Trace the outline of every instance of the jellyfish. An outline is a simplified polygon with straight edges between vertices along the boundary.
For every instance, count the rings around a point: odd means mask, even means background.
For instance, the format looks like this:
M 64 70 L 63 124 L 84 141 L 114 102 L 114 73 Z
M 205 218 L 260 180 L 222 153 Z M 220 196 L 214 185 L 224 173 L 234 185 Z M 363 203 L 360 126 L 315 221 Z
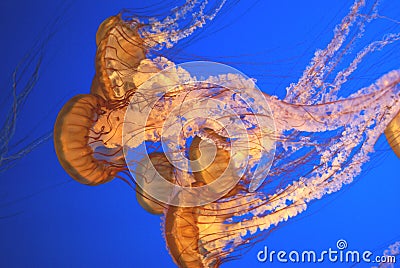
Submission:
M 59 113 L 54 128 L 54 141 L 56 153 L 61 164 L 71 177 L 84 184 L 95 185 L 105 183 L 113 179 L 120 172 L 127 171 L 126 166 L 122 153 L 122 124 L 129 100 L 139 86 L 151 76 L 159 71 L 163 64 L 173 64 L 166 60 L 156 63 L 144 57 L 150 48 L 158 46 L 165 46 L 170 47 L 180 39 L 170 37 L 179 32 L 174 25 L 169 28 L 170 32 L 162 32 L 153 25 L 146 25 L 132 18 L 124 20 L 120 14 L 106 19 L 99 27 L 96 36 L 96 71 L 89 94 L 76 96 L 67 102 Z M 206 20 L 214 14 L 204 14 L 200 11 L 199 15 L 199 22 L 180 33 L 182 39 L 196 28 L 202 25 L 201 20 Z M 189 6 L 177 11 L 177 20 L 191 10 Z
M 400 127 L 400 113 L 393 118 L 393 119 L 387 127 L 384 132 L 387 139 L 392 149 L 399 158 L 400 158 L 400 131 L 399 133 Z
M 95 185 L 106 183 L 116 177 L 123 179 L 136 190 L 137 201 L 148 212 L 163 216 L 163 233 L 171 256 L 179 267 L 216 267 L 235 258 L 273 228 L 305 211 L 311 202 L 338 191 L 361 173 L 362 167 L 369 159 L 380 136 L 385 133 L 393 150 L 398 150 L 398 116 L 400 109 L 400 70 L 393 70 L 376 79 L 374 83 L 345 97 L 338 95 L 351 75 L 368 55 L 400 40 L 400 33 L 388 34 L 362 48 L 343 70 L 337 71 L 337 65 L 350 51 L 353 43 L 362 36 L 366 25 L 379 17 L 376 2 L 370 7 L 366 7 L 364 1 L 356 0 L 334 32 L 334 36 L 325 49 L 318 50 L 298 81 L 288 86 L 286 95 L 283 99 L 260 92 L 253 79 L 234 69 L 222 64 L 199 62 L 176 64 L 163 57 L 152 57 L 152 52 L 167 49 L 189 35 L 206 21 L 213 19 L 222 7 L 224 2 L 211 13 L 204 14 L 206 3 L 200 4 L 192 25 L 180 30 L 178 21 L 195 8 L 196 2 L 190 1 L 175 11 L 175 16 L 161 21 L 154 19 L 147 23 L 123 14 L 111 17 L 100 26 L 96 36 L 96 71 L 90 94 L 75 96 L 63 107 L 55 123 L 54 140 L 57 155 L 61 164 L 71 177 L 84 184 Z M 126 181 L 120 173 L 131 179 Z
M 101 24 L 96 35 L 97 50 L 96 55 L 96 73 L 92 83 L 91 94 L 79 95 L 68 101 L 61 110 L 57 118 L 54 129 L 54 142 L 57 155 L 63 168 L 76 180 L 84 184 L 93 185 L 101 184 L 110 181 L 120 172 L 124 170 L 125 165 L 122 154 L 121 141 L 121 125 L 126 107 L 123 101 L 127 94 L 133 94 L 135 87 L 132 81 L 128 81 L 127 77 L 131 78 L 134 71 L 145 54 L 145 49 L 141 44 L 141 40 L 138 36 L 137 30 L 128 26 L 122 20 L 120 16 L 112 16 Z

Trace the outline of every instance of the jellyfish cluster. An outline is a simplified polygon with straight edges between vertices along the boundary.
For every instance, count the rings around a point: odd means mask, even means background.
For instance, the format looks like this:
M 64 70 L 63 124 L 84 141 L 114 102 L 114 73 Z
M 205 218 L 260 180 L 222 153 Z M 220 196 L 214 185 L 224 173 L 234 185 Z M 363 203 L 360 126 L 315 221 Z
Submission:
M 153 52 L 169 49 L 217 15 L 225 2 L 206 12 L 206 4 L 189 1 L 164 20 L 151 19 L 146 21 L 122 13 L 107 19 L 99 26 L 96 36 L 95 76 L 89 93 L 75 96 L 64 105 L 57 118 L 54 129 L 54 144 L 59 161 L 67 173 L 78 182 L 88 185 L 104 184 L 116 178 L 122 179 L 135 189 L 138 203 L 149 213 L 163 216 L 163 234 L 172 259 L 180 267 L 216 267 L 238 256 L 240 251 L 250 246 L 272 228 L 306 210 L 310 202 L 339 190 L 361 173 L 363 164 L 367 163 L 378 139 L 384 132 L 392 149 L 400 158 L 400 70 L 393 70 L 379 77 L 370 86 L 359 89 L 345 98 L 338 95 L 341 89 L 366 56 L 400 40 L 400 33 L 389 33 L 358 51 L 346 68 L 337 71 L 337 65 L 349 51 L 353 42 L 363 35 L 352 32 L 362 32 L 366 24 L 379 17 L 376 5 L 368 9 L 363 1 L 356 0 L 347 14 L 335 28 L 333 37 L 325 49 L 318 50 L 298 81 L 288 86 L 286 97 L 282 99 L 260 92 L 253 79 L 224 64 L 201 62 L 177 64 Z M 181 28 L 181 20 L 196 9 L 192 23 Z

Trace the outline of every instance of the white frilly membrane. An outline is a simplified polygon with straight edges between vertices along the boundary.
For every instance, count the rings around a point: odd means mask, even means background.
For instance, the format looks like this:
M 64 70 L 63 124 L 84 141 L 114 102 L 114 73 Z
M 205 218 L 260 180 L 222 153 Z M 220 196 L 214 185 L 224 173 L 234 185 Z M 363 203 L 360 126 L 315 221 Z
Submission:
M 131 20 L 132 25 L 140 24 L 139 33 L 145 42 L 146 46 L 154 50 L 157 50 L 165 48 L 171 48 L 181 40 L 188 37 L 194 33 L 198 28 L 202 28 L 206 23 L 214 19 L 226 3 L 226 0 L 212 1 L 210 4 L 208 0 L 203 1 L 195 0 L 186 0 L 185 4 L 172 10 L 172 15 L 162 18 L 151 17 L 146 19 L 142 18 L 139 22 L 136 18 L 128 16 L 127 20 Z
M 233 195 L 204 204 L 196 209 L 196 222 L 199 232 L 198 247 L 204 266 L 211 266 L 218 260 L 231 257 L 236 250 L 246 248 L 262 233 L 306 210 L 309 202 L 339 190 L 359 175 L 374 149 L 375 144 L 389 123 L 400 112 L 400 70 L 393 70 L 383 75 L 370 86 L 360 89 L 346 98 L 337 95 L 361 62 L 370 54 L 400 40 L 400 33 L 390 33 L 362 48 L 346 68 L 336 71 L 337 66 L 344 56 L 349 57 L 353 43 L 364 35 L 365 25 L 379 17 L 376 3 L 368 9 L 363 1 L 355 1 L 349 12 L 335 29 L 333 38 L 326 48 L 317 51 L 298 82 L 290 85 L 283 100 L 264 94 L 263 98 L 253 99 L 250 105 L 255 115 L 270 108 L 273 118 L 266 114 L 267 121 L 274 120 L 274 126 L 264 129 L 255 123 L 261 116 L 240 120 L 245 108 L 235 101 L 233 90 L 226 93 L 214 84 L 221 84 L 234 89 L 248 99 L 245 93 L 256 89 L 253 81 L 237 74 L 228 74 L 197 79 L 182 66 L 177 66 L 163 58 L 142 61 L 139 68 L 164 70 L 157 78 L 148 80 L 146 90 L 138 91 L 133 107 L 126 116 L 125 137 L 124 143 L 127 148 L 127 159 L 135 162 L 129 154 L 132 148 L 146 156 L 145 148 L 137 149 L 146 141 L 161 141 L 162 137 L 166 139 L 164 149 L 179 153 L 179 147 L 184 147 L 186 138 L 202 134 L 201 128 L 208 127 L 224 137 L 231 131 L 233 141 L 246 129 L 246 152 L 244 157 L 239 150 L 233 161 L 235 172 L 244 166 L 255 166 L 264 157 L 257 155 L 260 151 L 275 152 L 275 158 L 266 160 L 272 166 L 265 169 L 264 178 L 259 180 L 253 188 L 254 192 L 246 190 L 238 191 Z M 179 19 L 194 7 L 196 1 L 188 1 L 186 6 L 173 16 L 161 21 L 155 21 L 141 33 L 149 40 L 169 47 L 188 35 L 208 18 L 212 18 L 219 10 L 206 16 L 202 14 L 203 8 L 199 8 L 198 20 L 184 31 L 179 30 Z M 252 168 L 242 173 L 239 183 L 249 185 Z M 199 81 L 203 81 L 197 88 L 177 86 L 184 81 Z M 225 111 L 236 113 L 221 125 L 215 118 L 225 118 Z M 134 79 L 135 84 L 142 84 L 147 78 L 140 77 L 141 71 Z M 151 103 L 155 108 L 147 112 L 142 122 L 143 112 Z M 264 140 L 257 145 L 247 146 L 257 138 Z M 184 108 L 185 114 L 177 112 L 176 107 Z M 173 133 L 169 127 L 176 129 L 179 124 L 179 133 Z M 172 164 L 176 158 L 173 153 L 169 155 Z M 186 161 L 179 169 L 188 169 Z M 189 102 L 199 97 L 203 102 Z M 269 108 L 261 107 L 268 102 Z M 249 131 L 253 126 L 256 131 Z M 216 144 L 221 147 L 226 145 Z

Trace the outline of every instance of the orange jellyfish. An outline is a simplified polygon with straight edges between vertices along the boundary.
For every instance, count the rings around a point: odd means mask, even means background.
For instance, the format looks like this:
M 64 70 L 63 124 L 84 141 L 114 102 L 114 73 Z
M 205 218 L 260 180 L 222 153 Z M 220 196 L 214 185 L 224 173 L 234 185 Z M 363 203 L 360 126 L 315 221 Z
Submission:
M 129 27 L 125 22 L 123 22 L 120 16 L 112 16 L 106 20 L 100 25 L 96 35 L 97 52 L 95 61 L 96 73 L 92 83 L 91 94 L 96 94 L 106 99 L 122 99 L 127 92 L 133 90 L 135 86 L 132 80 L 132 75 L 138 67 L 141 60 L 145 59 L 146 50 L 142 40 L 138 33 L 138 29 Z
M 62 109 L 59 114 L 55 125 L 54 134 L 54 142 L 57 155 L 61 164 L 71 177 L 84 184 L 95 185 L 107 182 L 113 179 L 117 173 L 123 170 L 123 160 L 118 153 L 118 150 L 114 152 L 110 152 L 105 146 L 97 146 L 96 142 L 93 136 L 97 134 L 93 129 L 95 124 L 104 113 L 102 107 L 104 108 L 104 100 L 97 96 L 91 95 L 78 95 L 71 99 Z
M 399 158 L 400 158 L 400 113 L 394 118 L 393 119 L 385 130 L 385 135 L 392 149 Z
M 149 155 L 150 161 L 146 161 L 144 158 L 138 166 L 137 174 L 141 174 L 143 179 L 150 180 L 153 178 L 155 174 L 148 174 L 152 172 L 147 172 L 150 170 L 149 166 L 154 166 L 156 170 L 155 171 L 160 174 L 162 178 L 169 181 L 173 184 L 175 182 L 174 178 L 173 167 L 168 160 L 164 154 L 160 153 L 153 153 Z M 146 193 L 146 186 L 142 187 L 136 187 L 136 197 L 139 204 L 148 212 L 152 214 L 159 215 L 163 214 L 164 211 L 167 206 L 163 203 L 153 198 Z M 163 191 L 163 186 L 159 185 L 154 187 L 159 191 Z
M 134 84 L 126 80 L 126 72 L 132 72 L 138 65 L 146 50 L 140 44 L 134 29 L 131 29 L 124 24 L 119 16 L 112 16 L 100 25 L 96 38 L 98 49 L 96 55 L 96 74 L 92 82 L 91 94 L 74 96 L 61 110 L 57 118 L 54 129 L 54 142 L 57 155 L 62 166 L 74 179 L 84 184 L 95 185 L 107 182 L 113 179 L 119 172 L 124 170 L 124 163 L 120 141 L 121 133 L 121 124 L 124 115 L 123 104 L 115 101 L 123 98 L 127 91 L 134 92 Z
M 139 86 L 151 76 L 159 71 L 159 67 L 153 62 L 146 59 L 145 55 L 151 47 L 164 45 L 171 46 L 179 40 L 176 35 L 172 40 L 167 32 L 157 32 L 148 33 L 141 30 L 147 26 L 134 20 L 123 20 L 121 14 L 107 19 L 100 25 L 96 35 L 97 48 L 95 66 L 96 71 L 89 94 L 76 96 L 67 102 L 59 113 L 54 128 L 54 141 L 56 153 L 61 164 L 70 176 L 82 184 L 95 185 L 106 183 L 116 177 L 118 173 L 127 170 L 122 151 L 122 125 L 129 100 Z M 139 187 L 137 193 L 139 203 L 150 212 L 160 214 L 160 209 Z M 189 31 L 201 26 L 201 23 L 192 26 Z M 190 11 L 184 8 L 180 11 L 182 15 Z M 208 14 L 199 13 L 203 20 Z M 182 32 L 180 38 L 184 38 L 187 33 Z M 161 66 L 169 62 L 160 62 Z M 159 159 L 156 153 L 153 159 Z
M 175 16 L 164 21 L 151 20 L 153 24 L 140 23 L 138 19 L 123 20 L 121 16 L 110 17 L 100 26 L 97 36 L 96 72 L 90 94 L 76 96 L 63 107 L 56 121 L 54 140 L 57 154 L 64 169 L 76 180 L 84 184 L 97 185 L 111 180 L 122 172 L 135 180 L 138 203 L 152 214 L 164 214 L 164 236 L 172 258 L 179 267 L 218 267 L 223 263 L 233 259 L 268 231 L 307 209 L 309 203 L 339 190 L 360 174 L 363 164 L 367 162 L 377 140 L 387 128 L 386 135 L 391 136 L 393 120 L 400 110 L 400 70 L 394 70 L 378 78 L 371 86 L 360 89 L 346 98 L 341 98 L 338 93 L 362 60 L 371 53 L 400 40 L 400 33 L 387 35 L 360 50 L 345 69 L 337 71 L 336 66 L 343 56 L 347 54 L 356 38 L 352 33 L 361 31 L 365 25 L 379 16 L 371 15 L 376 7 L 363 11 L 365 2 L 356 0 L 348 13 L 335 30 L 333 39 L 324 50 L 318 50 L 298 82 L 288 87 L 286 97 L 282 99 L 261 93 L 252 79 L 233 69 L 221 64 L 198 62 L 177 65 L 163 57 L 150 57 L 147 52 L 164 47 L 168 48 L 187 36 L 208 19 L 213 19 L 221 7 L 211 14 L 204 14 L 204 6 L 200 6 L 192 25 L 180 30 L 178 20 L 195 8 L 190 4 L 176 10 Z

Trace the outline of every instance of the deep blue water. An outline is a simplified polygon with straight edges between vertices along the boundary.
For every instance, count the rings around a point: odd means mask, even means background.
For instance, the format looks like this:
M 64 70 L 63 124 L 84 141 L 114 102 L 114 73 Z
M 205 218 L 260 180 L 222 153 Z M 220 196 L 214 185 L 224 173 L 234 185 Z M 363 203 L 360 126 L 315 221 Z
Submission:
M 72 181 L 59 164 L 50 140 L 19 161 L 15 167 L 0 175 L 0 267 L 175 267 L 166 247 L 162 234 L 159 217 L 147 214 L 137 203 L 134 192 L 119 180 L 97 187 L 87 187 Z M 226 62 L 258 81 L 258 85 L 263 91 L 283 97 L 289 84 L 296 81 L 311 58 L 316 48 L 323 48 L 331 38 L 333 29 L 350 7 L 352 1 L 243 1 L 229 5 L 230 9 L 206 28 L 197 33 L 175 57 L 177 62 L 200 59 Z M 69 9 L 60 8 L 60 1 L 39 0 L 35 1 L 4 1 L 0 3 L 0 24 L 2 29 L 0 79 L 2 98 L 8 91 L 12 71 L 25 53 L 30 51 L 35 40 L 45 37 L 43 30 L 57 15 L 63 18 L 56 34 L 44 49 L 45 55 L 38 84 L 27 101 L 18 121 L 16 139 L 27 135 L 30 140 L 52 128 L 58 111 L 69 98 L 77 94 L 88 92 L 94 72 L 95 33 L 102 20 L 125 7 L 140 7 L 135 1 L 89 1 L 72 3 Z M 221 267 L 271 267 L 272 265 L 258 262 L 255 254 L 266 246 L 275 250 L 323 250 L 335 247 L 337 239 L 345 239 L 353 250 L 370 250 L 379 255 L 390 243 L 400 240 L 399 222 L 400 218 L 399 197 L 400 190 L 399 161 L 391 150 L 382 136 L 378 143 L 377 151 L 361 176 L 340 191 L 312 204 L 306 212 L 282 225 L 270 234 L 267 239 L 257 244 L 239 260 L 225 264 Z M 384 53 L 371 56 L 354 75 L 346 90 L 351 92 L 368 85 L 386 71 L 400 67 L 398 62 L 400 43 L 387 48 Z M 382 4 L 382 13 L 399 20 L 400 2 L 387 1 Z M 382 35 L 372 24 L 370 33 L 360 42 L 364 44 L 370 39 Z M 168 6 L 173 7 L 178 3 L 161 2 L 159 6 L 148 8 L 145 14 Z M 325 264 L 318 267 L 349 267 L 349 264 Z M 373 65 L 383 55 L 386 61 Z M 361 264 L 355 267 L 367 267 L 372 265 Z M 280 267 L 296 266 L 283 263 Z M 392 29 L 399 31 L 398 25 Z

